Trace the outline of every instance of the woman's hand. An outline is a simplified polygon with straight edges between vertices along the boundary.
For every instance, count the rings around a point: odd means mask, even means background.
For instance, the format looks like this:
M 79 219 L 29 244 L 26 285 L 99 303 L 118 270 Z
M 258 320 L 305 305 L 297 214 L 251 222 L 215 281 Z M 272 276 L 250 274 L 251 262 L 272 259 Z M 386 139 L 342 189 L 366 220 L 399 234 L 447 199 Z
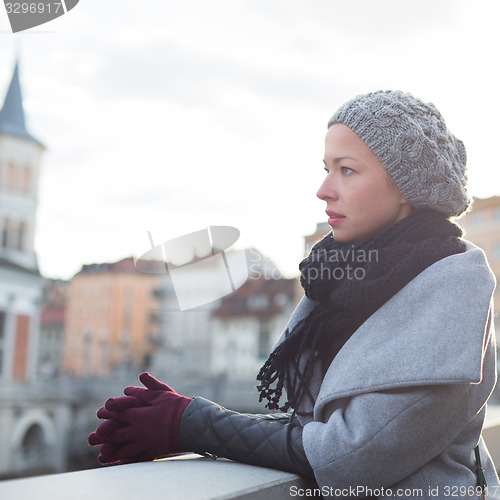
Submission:
M 171 388 L 145 372 L 140 375 L 139 379 L 145 387 L 127 387 L 124 391 L 125 397 L 111 398 L 106 401 L 105 406 L 99 409 L 97 413 L 97 417 L 104 420 L 88 438 L 89 445 L 101 445 L 100 453 L 98 460 L 102 463 L 110 463 L 117 462 L 121 464 L 133 462 L 153 460 L 163 455 L 180 451 L 178 441 L 179 428 L 182 414 L 187 406 L 192 400 L 177 393 Z

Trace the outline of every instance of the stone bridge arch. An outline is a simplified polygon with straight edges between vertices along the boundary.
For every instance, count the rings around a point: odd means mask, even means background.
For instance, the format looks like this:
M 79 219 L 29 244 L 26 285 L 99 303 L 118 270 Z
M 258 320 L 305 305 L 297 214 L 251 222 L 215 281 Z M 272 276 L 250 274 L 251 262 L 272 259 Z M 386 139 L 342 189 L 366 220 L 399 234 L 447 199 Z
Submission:
M 54 472 L 58 471 L 57 456 L 56 450 L 57 444 L 57 434 L 56 425 L 54 419 L 47 410 L 38 408 L 25 409 L 20 416 L 16 420 L 12 430 L 10 445 L 12 464 L 12 470 L 19 473 L 34 472 L 42 473 L 45 472 Z

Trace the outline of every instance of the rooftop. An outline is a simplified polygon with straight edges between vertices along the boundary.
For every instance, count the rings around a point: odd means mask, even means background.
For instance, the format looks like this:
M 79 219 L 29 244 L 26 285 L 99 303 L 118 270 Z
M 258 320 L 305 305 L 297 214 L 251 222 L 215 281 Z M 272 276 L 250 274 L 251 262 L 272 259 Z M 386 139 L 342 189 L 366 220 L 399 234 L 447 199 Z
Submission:
M 214 316 L 219 317 L 223 317 L 242 316 L 246 315 L 267 317 L 280 314 L 293 298 L 296 287 L 296 279 L 267 279 L 262 276 L 258 278 L 250 278 L 239 288 L 231 294 L 224 297 L 218 309 L 213 312 Z

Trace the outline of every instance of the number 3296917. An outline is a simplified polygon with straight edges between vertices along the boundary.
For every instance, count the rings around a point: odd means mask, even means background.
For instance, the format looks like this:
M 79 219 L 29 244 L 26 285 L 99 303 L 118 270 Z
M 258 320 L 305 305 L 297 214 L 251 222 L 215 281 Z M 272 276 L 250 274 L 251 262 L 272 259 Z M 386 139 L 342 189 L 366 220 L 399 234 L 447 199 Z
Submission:
M 29 3 L 25 2 L 17 2 L 13 3 L 5 3 L 7 14 L 52 14 L 50 13 L 57 14 L 63 9 L 62 2 L 38 2 L 40 3 L 32 2 Z

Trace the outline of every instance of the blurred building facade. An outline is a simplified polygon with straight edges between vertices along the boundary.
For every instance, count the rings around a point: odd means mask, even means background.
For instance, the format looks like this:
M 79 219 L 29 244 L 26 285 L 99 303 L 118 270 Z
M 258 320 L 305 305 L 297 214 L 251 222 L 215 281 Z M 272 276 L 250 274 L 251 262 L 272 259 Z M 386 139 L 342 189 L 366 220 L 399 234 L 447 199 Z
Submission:
M 272 351 L 274 345 L 281 335 L 296 304 L 295 291 L 296 279 L 269 279 L 262 276 L 257 276 L 248 281 L 232 294 L 223 298 L 219 306 L 213 313 L 213 329 L 214 333 L 212 345 L 212 371 L 217 378 L 222 378 L 229 382 L 236 380 L 255 380 L 257 373 Z
M 22 99 L 18 65 L 16 63 L 0 114 L 0 381 L 25 381 L 35 376 L 37 344 L 39 329 L 39 305 L 43 284 L 38 268 L 34 245 L 34 239 L 40 160 L 45 147 L 27 131 Z
M 43 379 L 52 379 L 63 373 L 64 331 L 68 282 L 63 280 L 45 279 L 44 286 L 41 309 L 40 334 L 38 345 L 38 362 L 37 367 L 38 375 Z
M 81 270 L 69 281 L 65 311 L 64 334 L 63 371 L 67 374 L 75 376 L 108 376 L 120 370 L 139 372 L 148 367 L 157 334 L 157 325 L 155 315 L 157 304 L 158 275 L 139 272 L 136 268 L 133 257 L 129 257 L 113 263 L 108 263 L 84 265 Z
M 459 224 L 464 230 L 464 237 L 476 245 L 483 249 L 488 259 L 490 266 L 496 277 L 498 283 L 500 279 L 500 196 L 495 196 L 483 199 L 477 198 L 473 202 L 471 211 L 459 219 Z M 497 286 L 494 297 L 496 310 L 500 309 L 500 287 Z M 500 328 L 500 320 L 497 314 L 495 321 L 497 332 Z
M 153 368 L 159 377 L 197 381 L 206 380 L 211 368 L 211 359 L 213 339 L 213 313 L 219 308 L 225 294 L 219 289 L 218 281 L 227 279 L 226 269 L 221 269 L 212 259 L 200 259 L 194 267 L 188 263 L 183 267 L 182 284 L 182 292 L 185 297 L 183 301 L 201 305 L 184 310 L 181 310 L 178 298 L 179 287 L 175 288 L 171 277 L 168 273 L 162 274 L 158 294 L 161 300 L 158 312 L 159 330 L 158 347 L 153 363 Z M 253 248 L 237 252 L 243 260 L 249 279 L 257 275 L 270 276 L 277 274 L 277 266 L 257 250 Z M 232 258 L 230 250 L 226 255 Z M 217 276 L 220 271 L 222 276 Z
M 171 278 L 167 273 L 163 275 L 159 292 L 161 300 L 158 315 L 160 328 L 156 350 L 152 360 L 151 372 L 157 377 L 166 381 L 178 391 L 190 396 L 199 395 L 216 401 L 233 409 L 244 411 L 263 411 L 263 405 L 259 404 L 256 389 L 256 378 L 260 361 L 271 352 L 272 345 L 288 320 L 288 315 L 295 303 L 294 288 L 296 280 L 281 279 L 281 274 L 276 265 L 254 247 L 243 251 L 249 276 L 243 285 L 232 292 L 193 308 L 181 310 Z M 182 292 L 192 294 L 191 303 L 202 303 L 197 298 L 211 297 L 218 286 L 214 281 L 216 277 L 209 259 L 197 261 L 196 267 L 186 266 Z M 225 254 L 231 260 L 231 250 Z

